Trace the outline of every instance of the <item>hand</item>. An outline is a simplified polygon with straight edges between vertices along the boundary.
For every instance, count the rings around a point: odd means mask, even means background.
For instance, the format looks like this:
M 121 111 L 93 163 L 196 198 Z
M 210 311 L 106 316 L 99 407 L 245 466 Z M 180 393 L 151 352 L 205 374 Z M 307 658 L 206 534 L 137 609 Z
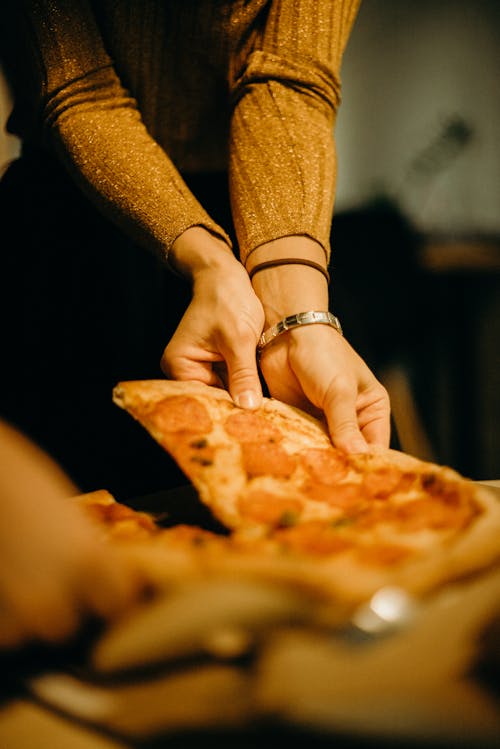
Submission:
M 261 352 L 260 366 L 271 395 L 326 420 L 332 441 L 338 447 L 350 452 L 366 451 L 371 443 L 389 446 L 390 428 L 390 407 L 387 392 L 347 341 L 332 327 L 322 324 L 314 324 L 287 331 Z M 322 274 L 310 267 L 297 265 L 278 265 L 261 271 L 253 275 L 253 285 L 265 311 L 267 328 L 290 314 L 314 310 L 327 310 L 329 302 L 328 287 Z M 314 240 L 300 236 L 290 236 L 262 245 L 252 254 L 251 262 L 252 268 L 265 260 L 291 257 L 306 258 L 325 265 L 324 251 Z
M 162 369 L 168 377 L 180 380 L 196 380 L 210 385 L 227 387 L 235 403 L 241 407 L 258 408 L 262 399 L 262 391 L 256 361 L 256 345 L 264 324 L 264 314 L 261 303 L 254 292 L 246 272 L 241 264 L 224 244 L 199 227 L 184 232 L 181 244 L 177 246 L 176 265 L 184 270 L 193 282 L 193 294 L 192 299 L 175 333 L 165 349 L 161 362 Z
M 376 379 L 364 362 L 341 335 L 329 326 L 318 324 L 288 331 L 262 352 L 260 363 L 262 372 L 271 395 L 326 420 L 332 441 L 338 447 L 348 452 L 365 452 L 370 444 L 389 445 L 390 429 L 389 415 L 390 411 L 388 395 L 384 388 Z
M 117 615 L 139 591 L 118 553 L 107 546 L 81 510 L 72 503 L 71 496 L 79 492 L 49 457 L 15 430 L 0 421 L 0 492 L 2 499 L 0 506 L 0 647 L 14 647 L 35 640 L 53 642 L 65 640 L 76 632 L 85 616 L 105 618 Z

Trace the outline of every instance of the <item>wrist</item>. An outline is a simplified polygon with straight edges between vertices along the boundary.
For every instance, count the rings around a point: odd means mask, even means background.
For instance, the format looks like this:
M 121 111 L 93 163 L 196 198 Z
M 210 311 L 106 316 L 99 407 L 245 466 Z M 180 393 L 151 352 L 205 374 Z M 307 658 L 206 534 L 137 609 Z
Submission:
M 273 325 L 287 316 L 312 309 L 327 310 L 329 303 L 329 294 L 326 270 L 327 262 L 325 251 L 319 243 L 309 237 L 293 235 L 277 239 L 259 246 L 247 258 L 246 267 L 251 277 L 253 287 L 263 306 L 267 326 Z M 293 257 L 308 264 L 291 264 Z M 286 264 L 279 264 L 280 259 L 286 260 Z
M 184 231 L 173 243 L 169 256 L 169 262 L 176 271 L 189 280 L 193 281 L 198 274 L 207 270 L 215 270 L 226 267 L 229 261 L 233 263 L 238 262 L 231 249 L 225 241 L 210 232 L 202 226 L 193 226 Z
M 328 310 L 329 304 L 329 295 L 328 286 L 323 275 L 313 268 L 305 266 L 286 265 L 267 269 L 255 275 L 252 282 L 255 291 L 262 304 L 265 315 L 266 325 L 273 325 L 287 316 L 309 310 Z
M 283 319 L 262 332 L 257 347 L 259 354 L 268 346 L 274 342 L 277 338 L 285 333 L 290 333 L 290 335 L 301 327 L 320 324 L 332 327 L 342 336 L 342 328 L 340 322 L 337 317 L 330 312 L 326 311 L 306 311 L 294 314 Z
M 318 264 L 326 269 L 328 262 L 328 258 L 324 249 L 320 243 L 308 236 L 302 235 L 291 235 L 275 239 L 258 246 L 249 253 L 243 263 L 250 275 L 256 266 L 264 262 L 272 261 L 276 261 L 282 258 L 290 259 L 294 257 L 311 261 Z

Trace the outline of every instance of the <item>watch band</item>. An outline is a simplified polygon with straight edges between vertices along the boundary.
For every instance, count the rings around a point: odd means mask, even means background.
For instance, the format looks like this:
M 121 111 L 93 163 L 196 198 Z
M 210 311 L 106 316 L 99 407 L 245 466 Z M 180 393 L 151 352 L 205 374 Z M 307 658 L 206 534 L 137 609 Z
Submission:
M 257 349 L 259 352 L 273 341 L 279 336 L 288 330 L 298 327 L 313 324 L 326 324 L 335 328 L 342 336 L 342 329 L 339 319 L 329 311 L 307 311 L 288 316 L 263 332 L 258 342 Z

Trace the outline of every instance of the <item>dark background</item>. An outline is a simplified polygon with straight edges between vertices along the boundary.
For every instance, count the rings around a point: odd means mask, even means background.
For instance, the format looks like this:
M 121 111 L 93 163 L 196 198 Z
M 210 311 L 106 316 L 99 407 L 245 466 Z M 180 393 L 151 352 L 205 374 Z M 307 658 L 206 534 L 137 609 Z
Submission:
M 336 208 L 332 231 L 332 309 L 341 319 L 346 335 L 388 387 L 393 401 L 393 411 L 403 450 L 450 465 L 474 479 L 499 479 L 500 363 L 500 3 L 493 0 L 420 0 L 363 0 L 342 67 L 343 99 L 336 128 L 339 167 Z M 18 143 L 0 131 L 0 168 L 17 153 Z M 4 123 L 9 112 L 8 91 L 0 78 L 0 122 Z

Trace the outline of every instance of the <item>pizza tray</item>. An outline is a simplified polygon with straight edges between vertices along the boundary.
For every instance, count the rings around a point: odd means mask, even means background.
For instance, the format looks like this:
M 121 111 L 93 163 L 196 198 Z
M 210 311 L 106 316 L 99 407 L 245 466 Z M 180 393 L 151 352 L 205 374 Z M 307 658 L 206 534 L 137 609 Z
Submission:
M 352 637 L 352 630 L 326 631 L 302 622 L 293 626 L 282 621 L 267 627 L 249 650 L 188 656 L 151 663 L 147 668 L 101 675 L 92 670 L 87 659 L 95 643 L 95 634 L 82 643 L 76 660 L 69 652 L 41 662 L 41 667 L 24 675 L 23 686 L 35 703 L 81 727 L 118 740 L 121 746 L 154 749 L 158 747 L 206 747 L 207 740 L 221 747 L 273 747 L 282 740 L 301 747 L 388 747 L 492 749 L 500 744 L 500 570 L 494 570 L 476 579 L 451 586 L 425 603 L 403 628 L 366 638 Z M 194 487 L 189 485 L 140 497 L 128 503 L 137 509 L 154 513 L 163 526 L 192 523 L 213 530 L 221 530 L 198 500 Z M 155 621 L 149 637 L 156 638 L 164 625 L 160 615 Z

